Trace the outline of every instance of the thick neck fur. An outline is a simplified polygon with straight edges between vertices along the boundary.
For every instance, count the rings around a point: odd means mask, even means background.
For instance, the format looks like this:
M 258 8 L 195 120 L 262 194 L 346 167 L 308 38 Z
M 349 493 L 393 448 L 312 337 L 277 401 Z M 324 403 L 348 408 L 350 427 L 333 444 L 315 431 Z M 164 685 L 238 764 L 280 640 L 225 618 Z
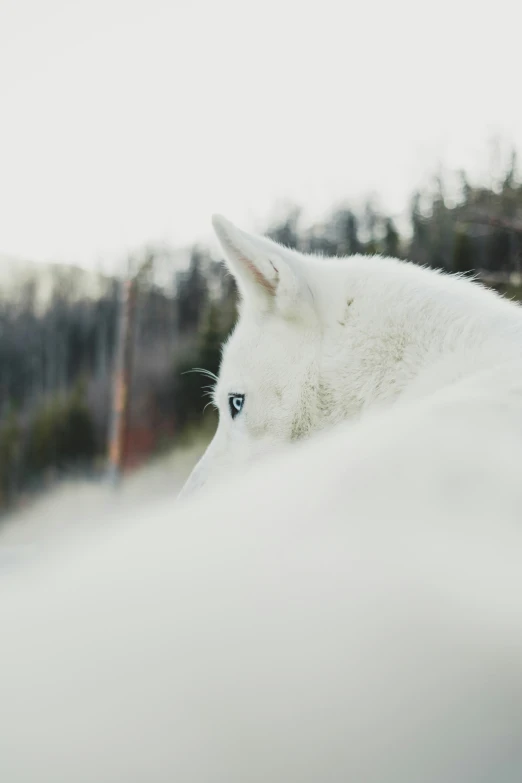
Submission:
M 462 377 L 522 357 L 522 309 L 475 282 L 394 260 L 375 257 L 353 257 L 342 260 L 306 259 L 304 271 L 312 289 L 322 329 L 318 414 L 331 423 L 357 415 L 369 407 L 389 403 L 406 395 L 412 398 L 428 394 Z

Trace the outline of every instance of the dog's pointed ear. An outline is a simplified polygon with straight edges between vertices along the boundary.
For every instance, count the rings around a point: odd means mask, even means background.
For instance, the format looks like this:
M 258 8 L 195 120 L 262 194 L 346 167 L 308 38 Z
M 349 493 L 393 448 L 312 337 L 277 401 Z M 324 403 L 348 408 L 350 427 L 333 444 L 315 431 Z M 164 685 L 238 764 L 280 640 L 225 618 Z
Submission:
M 266 310 L 278 310 L 281 314 L 289 316 L 296 313 L 302 304 L 311 305 L 311 293 L 302 276 L 297 255 L 267 238 L 248 234 L 237 227 L 220 215 L 214 215 L 212 219 L 214 229 L 224 252 L 227 266 L 236 281 L 242 298 L 257 307 Z

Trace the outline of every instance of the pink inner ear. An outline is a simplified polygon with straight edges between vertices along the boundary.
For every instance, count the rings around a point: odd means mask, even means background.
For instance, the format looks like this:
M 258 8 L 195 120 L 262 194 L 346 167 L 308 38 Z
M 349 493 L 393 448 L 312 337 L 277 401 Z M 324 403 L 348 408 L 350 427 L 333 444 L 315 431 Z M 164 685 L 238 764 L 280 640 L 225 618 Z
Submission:
M 273 296 L 275 295 L 276 291 L 276 284 L 272 283 L 268 280 L 266 278 L 252 262 L 242 254 L 237 254 L 240 260 L 249 270 L 260 285 L 265 288 L 266 291 Z M 277 271 L 274 266 L 274 270 L 277 275 Z
M 259 285 L 267 291 L 271 296 L 275 296 L 276 292 L 279 275 L 278 271 L 271 261 L 269 262 L 274 270 L 276 277 L 276 282 L 273 283 L 268 280 L 257 267 L 235 244 L 231 239 L 227 232 L 223 232 L 220 227 L 217 232 L 223 246 L 228 248 L 232 255 L 236 257 L 237 261 L 245 267 Z

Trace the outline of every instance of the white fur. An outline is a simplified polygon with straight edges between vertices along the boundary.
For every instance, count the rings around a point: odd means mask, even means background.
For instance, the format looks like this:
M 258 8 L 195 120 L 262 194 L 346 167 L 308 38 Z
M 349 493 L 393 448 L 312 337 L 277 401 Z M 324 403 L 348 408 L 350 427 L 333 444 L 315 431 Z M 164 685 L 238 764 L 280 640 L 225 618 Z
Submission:
M 239 321 L 225 348 L 214 398 L 220 414 L 218 430 L 208 450 L 186 485 L 185 494 L 230 470 L 236 471 L 260 455 L 343 421 L 354 420 L 376 408 L 393 406 L 397 401 L 420 399 L 454 382 L 522 356 L 522 311 L 517 305 L 468 280 L 387 258 L 358 256 L 335 260 L 306 256 L 280 246 L 263 237 L 250 236 L 219 216 L 213 222 L 223 248 L 230 272 L 236 277 L 242 299 Z M 229 393 L 245 394 L 244 410 L 232 421 L 228 407 Z
M 12 783 L 142 783 L 257 783 L 307 783 L 347 781 L 362 783 L 514 783 L 522 780 L 522 588 L 520 511 L 522 507 L 520 386 L 506 367 L 504 391 L 498 402 L 490 395 L 495 379 L 484 377 L 479 389 L 464 382 L 453 390 L 397 409 L 393 418 L 379 411 L 354 425 L 292 447 L 237 481 L 234 477 L 177 508 L 162 500 L 117 526 L 110 518 L 89 537 L 42 562 L 5 573 L 0 580 L 0 780 Z

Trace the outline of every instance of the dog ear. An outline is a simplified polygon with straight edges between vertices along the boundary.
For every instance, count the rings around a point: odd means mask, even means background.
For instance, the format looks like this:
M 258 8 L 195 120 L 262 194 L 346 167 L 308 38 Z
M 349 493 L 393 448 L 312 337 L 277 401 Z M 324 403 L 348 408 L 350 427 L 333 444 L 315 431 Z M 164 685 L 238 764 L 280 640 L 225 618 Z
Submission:
M 242 299 L 265 311 L 276 311 L 288 317 L 297 312 L 302 304 L 311 305 L 311 292 L 304 279 L 301 268 L 302 262 L 298 254 L 281 246 L 267 238 L 246 233 L 221 216 L 215 215 L 212 220 L 214 229 L 224 252 L 226 265 L 236 281 Z

